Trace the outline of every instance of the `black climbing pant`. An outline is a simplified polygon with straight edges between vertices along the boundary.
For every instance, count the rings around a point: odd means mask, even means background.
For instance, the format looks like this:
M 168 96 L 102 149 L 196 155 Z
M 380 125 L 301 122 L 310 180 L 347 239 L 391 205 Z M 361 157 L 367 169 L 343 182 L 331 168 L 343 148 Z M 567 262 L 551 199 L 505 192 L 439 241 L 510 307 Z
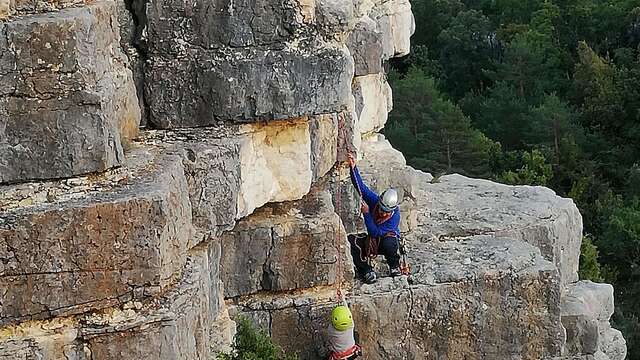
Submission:
M 368 242 L 371 241 L 367 234 L 361 233 L 363 234 L 349 235 L 348 238 L 354 263 L 359 276 L 363 276 L 372 270 L 372 266 L 368 264 L 369 249 L 371 248 Z M 400 256 L 398 252 L 399 246 L 398 238 L 391 236 L 381 237 L 378 246 L 374 254 L 384 255 L 387 262 L 390 268 L 398 268 L 400 265 Z

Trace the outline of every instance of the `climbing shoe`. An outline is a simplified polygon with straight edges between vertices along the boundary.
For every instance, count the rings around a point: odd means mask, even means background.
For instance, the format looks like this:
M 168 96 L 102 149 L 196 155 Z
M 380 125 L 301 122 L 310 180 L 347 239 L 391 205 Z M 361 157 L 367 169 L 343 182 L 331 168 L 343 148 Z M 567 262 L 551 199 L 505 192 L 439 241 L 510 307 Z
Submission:
M 401 271 L 399 267 L 397 268 L 391 268 L 390 271 L 390 276 L 392 277 L 396 277 L 401 275 Z
M 368 284 L 372 284 L 376 282 L 377 278 L 376 273 L 373 271 L 371 271 L 364 275 L 364 282 Z

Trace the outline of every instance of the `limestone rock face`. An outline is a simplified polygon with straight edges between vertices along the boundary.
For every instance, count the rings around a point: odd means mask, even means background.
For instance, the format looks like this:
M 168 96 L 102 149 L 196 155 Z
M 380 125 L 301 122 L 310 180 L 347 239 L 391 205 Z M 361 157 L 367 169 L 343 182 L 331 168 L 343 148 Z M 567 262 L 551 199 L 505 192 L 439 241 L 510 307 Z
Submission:
M 619 331 L 611 328 L 609 321 L 614 311 L 614 299 L 613 286 L 606 284 L 598 284 L 587 281 L 582 281 L 569 286 L 569 292 L 563 301 L 561 309 L 562 322 L 567 332 L 568 341 L 566 347 L 567 355 L 586 355 L 602 353 L 604 359 L 623 360 L 626 356 L 626 344 Z
M 349 49 L 353 55 L 355 68 L 355 76 L 361 76 L 373 74 L 379 74 L 383 72 L 382 66 L 383 50 L 383 35 L 379 28 L 377 23 L 368 16 L 363 16 L 349 36 L 347 42 Z
M 390 1 L 382 1 L 374 6 L 370 15 L 377 23 L 383 35 L 383 58 L 387 59 L 392 57 L 403 56 L 409 53 L 410 49 L 410 36 L 415 32 L 415 21 L 411 10 L 411 6 L 409 0 L 394 0 Z
M 222 237 L 223 250 L 222 277 L 225 282 L 225 297 L 234 297 L 253 294 L 262 291 L 286 291 L 334 284 L 345 274 L 338 274 L 338 261 L 342 262 L 348 278 L 352 278 L 351 267 L 351 260 L 346 258 L 345 234 L 340 221 L 332 206 L 330 195 L 327 191 L 314 190 L 299 202 L 281 204 L 267 207 L 240 221 L 232 231 Z
M 129 358 L 144 358 L 154 354 L 156 359 L 207 359 L 210 355 L 209 338 L 211 317 L 219 311 L 220 304 L 216 296 L 219 284 L 211 279 L 210 272 L 215 270 L 217 263 L 211 262 L 212 258 L 206 249 L 196 251 L 188 261 L 183 279 L 175 289 L 163 298 L 157 309 L 146 311 L 117 313 L 104 317 L 97 316 L 88 319 L 88 325 L 81 329 L 80 335 L 94 358 L 106 359 Z M 213 259 L 219 260 L 219 250 Z
M 356 103 L 356 113 L 358 116 L 358 127 L 361 134 L 373 133 L 381 130 L 384 126 L 386 122 L 388 113 L 392 108 L 392 99 L 391 88 L 382 74 L 371 75 L 354 78 L 353 90 Z
M 295 118 L 299 116 L 337 112 L 346 107 L 344 99 L 348 98 L 353 69 L 353 62 L 344 48 L 327 47 L 313 50 L 303 54 L 289 50 L 237 50 L 229 54 L 218 51 L 195 51 L 185 59 L 171 60 L 159 56 L 152 59 L 146 71 L 146 98 L 150 106 L 150 119 L 156 127 L 171 128 L 211 125 L 220 120 L 232 120 L 245 121 Z M 195 73 L 199 76 L 190 76 Z
M 193 4 L 178 0 L 153 2 L 146 10 L 147 47 L 150 60 L 145 68 L 145 96 L 150 107 L 150 120 L 157 127 L 170 128 L 211 125 L 220 120 L 248 121 L 292 118 L 307 115 L 317 115 L 341 111 L 346 107 L 353 70 L 353 61 L 344 44 L 323 40 L 323 29 L 336 33 L 345 31 L 354 22 L 353 11 L 340 2 L 323 1 L 300 5 L 297 1 L 223 1 L 212 5 L 201 0 Z
M 458 175 L 448 175 L 442 177 L 432 184 L 431 177 L 409 170 L 403 174 L 394 169 L 404 167 L 404 161 L 386 140 L 375 140 L 363 146 L 365 154 L 368 158 L 363 166 L 363 172 L 376 179 L 387 179 L 385 186 L 394 185 L 418 200 L 415 205 L 419 226 L 415 231 L 421 241 L 448 240 L 478 234 L 492 234 L 511 237 L 530 243 L 539 248 L 546 258 L 555 262 L 564 285 L 577 281 L 579 251 L 582 235 L 582 219 L 572 200 L 558 197 L 548 188 L 521 186 L 516 187 L 503 185 L 484 180 L 471 179 Z M 395 160 L 389 156 L 396 152 Z M 555 219 L 551 223 L 548 219 Z
M 84 315 L 79 318 L 58 318 L 43 322 L 33 322 L 4 328 L 0 342 L 0 359 L 69 359 L 73 360 L 134 358 L 175 359 L 212 359 L 217 349 L 211 346 L 212 341 L 229 344 L 230 339 L 221 339 L 218 331 L 231 322 L 226 315 L 227 311 L 221 297 L 219 276 L 220 242 L 213 242 L 206 246 L 202 246 L 192 249 L 185 263 L 181 278 L 172 290 L 151 301 L 126 303 L 122 309 L 110 309 L 97 313 Z
M 127 158 L 129 167 L 94 181 L 90 178 L 37 184 L 26 184 L 2 188 L 0 219 L 0 249 L 2 262 L 0 266 L 0 323 L 33 318 L 37 319 L 83 312 L 120 303 L 147 293 L 157 292 L 170 284 L 174 276 L 184 265 L 184 257 L 192 237 L 191 212 L 184 173 L 179 156 L 165 156 L 154 159 L 141 150 Z
M 432 176 L 407 167 L 403 157 L 381 138 L 363 142 L 363 159 L 358 166 L 373 189 L 379 191 L 389 186 L 398 188 L 404 199 L 401 210 L 416 215 L 403 235 L 408 242 L 409 258 L 413 271 L 411 279 L 381 279 L 377 285 L 356 285 L 349 297 L 362 344 L 367 348 L 367 358 L 378 359 L 414 358 L 425 359 L 453 358 L 548 359 L 569 355 L 606 359 L 624 355 L 625 347 L 616 330 L 612 330 L 608 322 L 613 307 L 608 285 L 572 285 L 573 272 L 563 275 L 564 260 L 554 256 L 553 246 L 566 246 L 577 254 L 581 229 L 580 217 L 574 205 L 543 188 L 506 186 L 457 176 L 446 176 L 434 181 Z M 276 341 L 291 350 L 305 349 L 300 356 L 306 359 L 320 358 L 326 354 L 326 345 L 318 340 L 327 325 L 327 315 L 334 303 L 332 291 L 318 289 L 291 296 L 252 296 L 233 301 L 235 312 L 246 314 L 267 328 Z M 291 322 L 297 324 L 296 333 L 305 334 L 292 341 L 288 336 Z M 375 267 L 383 277 L 388 270 L 380 261 Z M 549 217 L 561 222 L 564 228 L 555 228 Z M 357 222 L 349 226 L 362 229 Z
M 68 177 L 80 174 L 105 170 L 123 163 L 123 148 L 137 133 L 140 116 L 134 87 L 118 44 L 119 34 L 115 22 L 115 5 L 104 1 L 80 8 L 64 9 L 54 14 L 46 13 L 13 18 L 0 24 L 0 48 L 5 49 L 0 56 L 0 183 L 30 180 Z
M 335 163 L 337 130 L 336 114 L 316 117 L 271 122 L 264 124 L 223 125 L 204 129 L 184 129 L 177 131 L 147 131 L 142 143 L 158 152 L 173 152 L 181 155 L 189 190 L 194 223 L 202 236 L 217 236 L 233 228 L 235 221 L 251 214 L 256 209 L 270 202 L 298 200 L 308 193 L 313 181 L 325 175 Z
M 218 351 L 228 351 L 235 331 L 234 315 L 245 314 L 269 331 L 275 341 L 304 359 L 326 359 L 328 314 L 342 292 L 353 310 L 357 331 L 367 359 L 623 359 L 627 351 L 623 337 L 608 324 L 614 307 L 611 286 L 576 281 L 582 222 L 574 203 L 544 188 L 507 186 L 450 174 L 438 179 L 407 166 L 404 157 L 379 134 L 392 107 L 391 91 L 382 65 L 389 57 L 405 55 L 415 26 L 409 0 L 234 0 L 84 1 L 0 0 L 0 175 L 0 338 L 0 359 L 212 359 Z M 355 281 L 346 233 L 363 231 L 358 195 L 349 182 L 346 154 L 354 153 L 366 182 L 377 192 L 395 186 L 401 195 L 401 232 L 409 250 L 410 277 L 388 278 L 388 266 L 380 258 L 372 261 L 381 278 L 374 286 Z M 137 134 L 139 124 L 152 128 Z
M 360 340 L 368 359 L 396 359 L 407 358 L 426 359 L 455 358 L 510 358 L 539 359 L 538 356 L 560 354 L 562 347 L 562 329 L 559 319 L 560 286 L 554 266 L 541 257 L 539 251 L 530 245 L 510 239 L 478 236 L 460 242 L 420 244 L 411 254 L 411 261 L 417 266 L 410 285 L 405 278 L 385 278 L 375 285 L 357 285 L 349 299 Z M 236 310 L 247 314 L 260 323 L 263 318 L 272 319 L 267 325 L 274 339 L 291 350 L 302 351 L 301 358 L 308 359 L 321 358 L 326 352 L 324 344 L 316 338 L 322 335 L 328 324 L 327 314 L 333 305 L 330 299 L 312 293 L 305 297 L 262 299 L 239 301 Z M 296 339 L 290 339 L 291 324 L 295 324 Z

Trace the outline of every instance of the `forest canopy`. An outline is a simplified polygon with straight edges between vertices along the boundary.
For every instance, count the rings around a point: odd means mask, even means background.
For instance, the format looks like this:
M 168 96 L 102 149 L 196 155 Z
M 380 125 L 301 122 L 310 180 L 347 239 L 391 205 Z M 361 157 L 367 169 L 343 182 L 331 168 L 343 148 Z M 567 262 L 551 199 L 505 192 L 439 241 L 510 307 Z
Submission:
M 585 240 L 582 249 L 580 278 L 612 283 L 616 290 L 615 325 L 622 330 L 628 342 L 629 359 L 640 360 L 640 0 L 411 0 L 416 25 L 411 54 L 392 63 L 389 77 L 394 93 L 394 106 L 385 133 L 394 146 L 402 151 L 410 165 L 435 174 L 458 173 L 513 184 L 543 185 L 552 188 L 561 196 L 573 198 L 584 217 Z

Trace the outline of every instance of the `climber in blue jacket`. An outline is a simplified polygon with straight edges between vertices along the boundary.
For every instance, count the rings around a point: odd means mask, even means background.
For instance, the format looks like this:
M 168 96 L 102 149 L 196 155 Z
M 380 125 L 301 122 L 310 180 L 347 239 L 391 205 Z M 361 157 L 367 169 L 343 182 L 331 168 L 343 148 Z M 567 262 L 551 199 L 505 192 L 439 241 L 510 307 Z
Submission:
M 390 276 L 401 276 L 399 246 L 400 233 L 399 229 L 400 219 L 400 211 L 398 207 L 399 200 L 397 191 L 391 187 L 379 195 L 369 189 L 363 181 L 353 158 L 349 154 L 349 162 L 352 182 L 362 197 L 361 209 L 368 234 L 349 235 L 349 240 L 351 247 L 351 252 L 358 275 L 363 278 L 366 283 L 373 283 L 377 280 L 377 276 L 368 260 L 380 254 L 384 255 L 390 268 Z

